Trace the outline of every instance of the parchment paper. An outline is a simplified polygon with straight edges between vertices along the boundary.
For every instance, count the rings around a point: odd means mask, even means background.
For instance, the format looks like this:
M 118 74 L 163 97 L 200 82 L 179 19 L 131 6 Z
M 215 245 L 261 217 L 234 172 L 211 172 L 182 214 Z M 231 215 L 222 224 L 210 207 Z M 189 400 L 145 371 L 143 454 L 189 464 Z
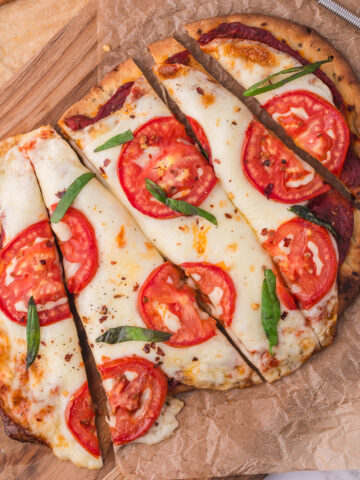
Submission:
M 335 469 L 359 469 L 360 463 L 360 297 L 339 321 L 338 335 L 332 346 L 314 357 L 296 373 L 272 385 L 264 385 L 240 391 L 222 392 L 197 391 L 183 395 L 186 405 L 179 417 L 181 427 L 171 438 L 156 446 L 132 445 L 120 449 L 116 455 L 118 471 L 128 480 L 136 479 L 160 480 L 220 477 L 238 474 L 255 474 L 310 469 L 328 470 Z M 99 0 L 98 20 L 99 72 L 100 78 L 116 63 L 132 56 L 156 88 L 160 91 L 151 73 L 152 59 L 145 49 L 145 44 L 173 35 L 195 53 L 227 88 L 233 89 L 234 85 L 219 67 L 205 59 L 181 28 L 184 23 L 212 16 L 232 13 L 253 12 L 277 15 L 313 27 L 332 42 L 350 61 L 356 73 L 360 76 L 360 32 L 320 6 L 313 0 L 197 0 L 193 1 L 179 0 Z M 359 0 L 341 0 L 342 4 L 359 15 L 360 5 Z M 104 52 L 104 46 L 110 46 L 110 52 Z
M 0 45 L 0 87 L 6 83 L 17 70 L 21 67 L 49 41 L 53 35 L 59 31 L 69 20 L 75 16 L 88 1 L 88 0 L 41 0 L 20 0 L 5 2 L 0 0 Z

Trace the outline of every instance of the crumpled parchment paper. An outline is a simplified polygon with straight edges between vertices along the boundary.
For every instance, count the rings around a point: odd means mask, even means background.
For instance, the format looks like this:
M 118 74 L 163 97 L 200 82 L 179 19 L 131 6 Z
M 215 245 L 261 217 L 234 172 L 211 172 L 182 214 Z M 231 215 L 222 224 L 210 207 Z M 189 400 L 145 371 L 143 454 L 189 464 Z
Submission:
M 144 479 L 164 480 L 221 477 L 238 474 L 256 474 L 311 469 L 323 470 L 360 468 L 360 297 L 339 320 L 337 337 L 332 346 L 316 355 L 294 374 L 272 385 L 266 384 L 240 391 L 223 392 L 195 391 L 182 395 L 186 405 L 179 416 L 180 428 L 171 438 L 157 445 L 149 446 L 139 444 L 126 446 L 118 451 L 116 457 L 118 470 L 127 480 Z M 182 30 L 182 24 L 208 17 L 233 13 L 256 12 L 281 16 L 310 26 L 327 38 L 347 57 L 356 73 L 360 76 L 360 31 L 318 5 L 315 0 L 152 0 L 99 0 L 98 18 L 99 68 L 100 78 L 113 66 L 131 55 L 159 92 L 159 88 L 151 72 L 152 60 L 145 48 L 146 44 L 173 35 L 192 51 L 197 53 L 194 43 Z M 232 83 L 215 64 L 210 62 L 206 65 L 218 80 L 231 89 Z M 360 15 L 360 4 L 358 0 L 340 0 L 343 5 Z

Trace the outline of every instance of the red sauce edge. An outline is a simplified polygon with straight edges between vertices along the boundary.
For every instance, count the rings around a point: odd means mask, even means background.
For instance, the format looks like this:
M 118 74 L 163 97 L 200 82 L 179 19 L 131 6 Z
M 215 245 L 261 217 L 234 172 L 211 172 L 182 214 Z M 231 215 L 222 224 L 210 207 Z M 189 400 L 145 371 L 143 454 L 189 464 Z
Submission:
M 92 118 L 88 117 L 84 115 L 76 115 L 66 118 L 65 122 L 68 127 L 74 131 L 84 128 L 108 116 L 112 113 L 120 109 L 124 104 L 126 99 L 130 92 L 134 82 L 127 82 L 119 87 L 115 93 L 105 104 L 101 106 L 96 116 Z
M 182 64 L 186 66 L 189 65 L 190 61 L 190 53 L 188 50 L 184 50 L 175 54 L 168 58 L 165 62 L 167 64 L 172 64 L 177 63 Z

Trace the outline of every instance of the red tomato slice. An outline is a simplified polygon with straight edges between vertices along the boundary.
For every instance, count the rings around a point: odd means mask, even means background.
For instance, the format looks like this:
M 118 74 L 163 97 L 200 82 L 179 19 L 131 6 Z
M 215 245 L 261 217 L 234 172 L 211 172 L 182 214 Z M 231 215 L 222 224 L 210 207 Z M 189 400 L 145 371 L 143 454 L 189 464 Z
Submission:
M 344 118 L 337 108 L 321 97 L 311 92 L 301 90 L 297 90 L 276 96 L 264 105 L 267 110 L 283 127 L 289 136 L 293 138 L 296 144 L 316 158 L 335 175 L 339 175 L 345 160 L 349 145 L 349 130 Z
M 149 328 L 174 333 L 167 343 L 175 347 L 179 347 L 199 344 L 214 336 L 216 332 L 216 321 L 203 312 L 199 308 L 196 301 L 196 292 L 187 285 L 181 275 L 180 271 L 170 263 L 166 262 L 155 269 L 147 278 L 139 291 L 138 302 L 138 306 L 142 319 Z M 163 316 L 167 314 L 172 317 L 174 314 L 177 318 L 176 321 L 178 328 L 169 328 L 164 321 Z
M 172 218 L 180 215 L 155 199 L 147 190 L 145 184 L 145 179 L 149 178 L 164 189 L 168 197 L 184 200 L 196 206 L 200 205 L 208 195 L 216 183 L 216 179 L 212 168 L 187 134 L 184 127 L 174 117 L 158 117 L 139 127 L 134 133 L 134 139 L 124 145 L 119 158 L 118 168 L 119 180 L 130 203 L 138 210 L 146 215 L 157 218 Z
M 100 451 L 98 439 L 96 434 L 95 415 L 87 381 L 71 396 L 66 408 L 65 415 L 67 425 L 72 434 L 85 450 L 95 457 L 100 457 Z
M 219 267 L 213 264 L 197 262 L 192 263 L 188 262 L 181 265 L 187 276 L 191 277 L 200 291 L 209 298 L 211 311 L 214 317 L 227 326 L 231 325 L 233 313 L 235 309 L 236 291 L 234 284 L 229 274 Z M 216 305 L 212 304 L 212 300 L 218 296 Z
M 160 368 L 156 368 L 152 363 L 145 359 L 135 356 L 117 359 L 103 364 L 98 367 L 103 380 L 114 379 L 114 385 L 108 394 L 111 410 L 116 419 L 116 423 L 114 427 L 110 427 L 113 444 L 118 445 L 128 443 L 145 434 L 158 418 L 167 395 L 167 380 Z
M 290 311 L 293 310 L 297 310 L 297 307 L 294 299 L 287 287 L 285 285 L 282 278 L 278 272 L 275 268 L 273 270 L 275 274 L 276 278 L 276 291 L 278 298 L 285 308 Z
M 301 202 L 328 191 L 330 187 L 325 185 L 322 179 L 319 175 L 314 173 L 310 166 L 306 165 L 276 137 L 266 130 L 264 126 L 256 121 L 252 121 L 249 126 L 246 132 L 242 158 L 242 167 L 246 176 L 253 186 L 268 198 L 270 198 L 282 203 L 297 203 Z
M 337 254 L 329 234 L 325 228 L 316 225 L 300 218 L 295 218 L 280 225 L 277 231 L 269 231 L 267 240 L 262 244 L 273 258 L 290 288 L 291 292 L 298 301 L 303 309 L 308 309 L 321 300 L 331 288 L 335 280 L 338 266 Z
M 70 207 L 61 221 L 67 225 L 71 232 L 71 237 L 65 241 L 59 241 L 60 248 L 65 259 L 69 262 L 79 264 L 79 267 L 75 274 L 67 280 L 67 286 L 70 293 L 79 293 L 92 279 L 96 273 L 98 268 L 98 252 L 96 239 L 94 229 L 83 213 L 74 208 Z M 54 210 L 57 205 L 53 205 L 50 209 Z
M 206 154 L 210 164 L 212 164 L 211 151 L 211 149 L 205 132 L 202 126 L 193 118 L 188 116 L 187 119 L 199 143 Z
M 2 249 L 0 253 L 0 308 L 11 320 L 26 325 L 28 300 L 33 296 L 38 309 L 39 322 L 41 326 L 47 325 L 71 317 L 68 302 L 62 280 L 62 274 L 54 241 L 48 221 L 45 220 L 32 225 L 24 230 Z

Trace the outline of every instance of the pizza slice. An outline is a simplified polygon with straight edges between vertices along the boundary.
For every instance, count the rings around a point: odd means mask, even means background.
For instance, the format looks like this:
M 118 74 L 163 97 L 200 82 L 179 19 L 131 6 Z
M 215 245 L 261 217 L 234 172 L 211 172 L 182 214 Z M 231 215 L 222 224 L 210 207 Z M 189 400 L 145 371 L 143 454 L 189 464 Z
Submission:
M 267 320 L 262 294 L 264 270 L 277 273 L 269 257 L 259 244 L 251 229 L 243 219 L 216 180 L 213 168 L 166 106 L 156 94 L 132 60 L 128 60 L 117 67 L 82 100 L 65 112 L 59 124 L 83 157 L 85 162 L 109 187 L 134 217 L 146 235 L 165 257 L 181 268 L 191 286 L 199 290 L 201 306 L 219 320 L 244 354 L 270 382 L 290 373 L 300 366 L 312 353 L 317 343 L 314 335 L 278 275 L 277 294 L 273 293 L 278 315 Z M 149 327 L 164 330 L 164 316 L 159 311 L 159 295 L 163 296 L 161 285 L 167 286 L 167 274 L 157 269 L 140 289 L 140 310 L 143 320 Z M 183 215 L 168 206 L 175 203 L 187 208 Z M 153 190 L 154 196 L 148 189 L 150 181 Z M 269 344 L 270 329 L 274 335 Z
M 360 115 L 360 85 L 347 61 L 329 42 L 310 28 L 276 17 L 243 14 L 212 18 L 186 25 L 188 33 L 196 39 L 202 50 L 217 60 L 233 77 L 236 81 L 247 89 L 275 74 L 270 80 L 274 84 L 269 91 L 269 84 L 264 82 L 265 91 L 255 96 L 260 103 L 298 145 L 316 158 L 327 168 L 341 179 L 356 196 L 360 191 Z M 315 179 L 309 166 L 303 165 L 302 171 L 298 171 L 298 194 L 302 190 L 298 201 L 309 201 L 308 207 L 321 219 L 331 224 L 342 240 L 338 244 L 341 267 L 340 284 L 340 308 L 344 308 L 357 291 L 360 262 L 357 253 L 360 235 L 360 212 L 355 209 L 353 222 L 350 214 L 351 206 L 328 186 Z M 309 67 L 310 62 L 325 62 L 312 73 L 279 85 L 295 71 L 282 76 L 277 74 L 285 69 Z M 294 201 L 293 193 L 276 187 L 272 191 L 278 190 L 282 202 Z M 264 179 L 267 166 L 258 168 L 259 177 Z M 259 188 L 259 182 L 250 174 L 251 181 Z M 270 168 L 274 170 L 279 167 L 275 161 Z
M 101 468 L 102 463 L 95 425 L 95 415 L 90 395 L 76 329 L 62 280 L 62 272 L 47 214 L 34 173 L 21 145 L 30 139 L 28 135 L 20 135 L 0 143 L 0 213 L 1 223 L 0 246 L 0 407 L 6 431 L 13 438 L 23 441 L 37 442 L 48 445 L 59 459 L 69 459 L 76 465 L 93 469 Z
M 180 43 L 171 38 L 148 46 L 156 62 L 154 72 L 188 119 L 200 143 L 208 149 L 216 174 L 227 193 L 256 232 L 258 239 L 274 260 L 303 313 L 313 329 L 321 345 L 325 346 L 331 343 L 336 325 L 338 296 L 337 291 L 338 251 L 334 237 L 326 228 L 300 217 L 294 212 L 291 204 L 286 204 L 271 195 L 275 184 L 284 184 L 283 171 L 289 174 L 288 188 L 297 190 L 298 181 L 291 176 L 296 166 L 302 162 L 273 135 L 264 128 L 238 99 L 214 80 Z M 256 168 L 260 165 L 271 165 L 274 158 L 281 159 L 281 168 L 269 173 L 269 182 L 264 189 L 256 187 L 249 177 L 252 173 L 260 183 L 262 179 Z M 352 221 L 352 208 L 347 208 L 343 221 Z M 312 171 L 314 177 L 320 178 Z
M 166 395 L 181 390 L 182 385 L 223 390 L 235 387 L 247 387 L 260 383 L 260 379 L 218 330 L 214 320 L 197 306 L 195 290 L 185 283 L 184 277 L 176 267 L 163 259 L 137 226 L 129 214 L 114 196 L 96 179 L 91 179 L 81 190 L 60 221 L 52 224 L 62 252 L 66 280 L 69 291 L 74 294 L 76 307 L 84 326 L 109 402 L 110 417 L 109 421 L 113 443 L 117 446 L 137 440 L 148 443 L 156 443 L 169 436 L 178 425 L 176 417 L 182 406 L 182 401 Z M 53 214 L 74 181 L 89 173 L 67 143 L 50 127 L 43 127 L 32 133 L 32 143 L 27 152 L 36 174 L 49 212 Z M 175 333 L 157 338 L 160 330 Z

